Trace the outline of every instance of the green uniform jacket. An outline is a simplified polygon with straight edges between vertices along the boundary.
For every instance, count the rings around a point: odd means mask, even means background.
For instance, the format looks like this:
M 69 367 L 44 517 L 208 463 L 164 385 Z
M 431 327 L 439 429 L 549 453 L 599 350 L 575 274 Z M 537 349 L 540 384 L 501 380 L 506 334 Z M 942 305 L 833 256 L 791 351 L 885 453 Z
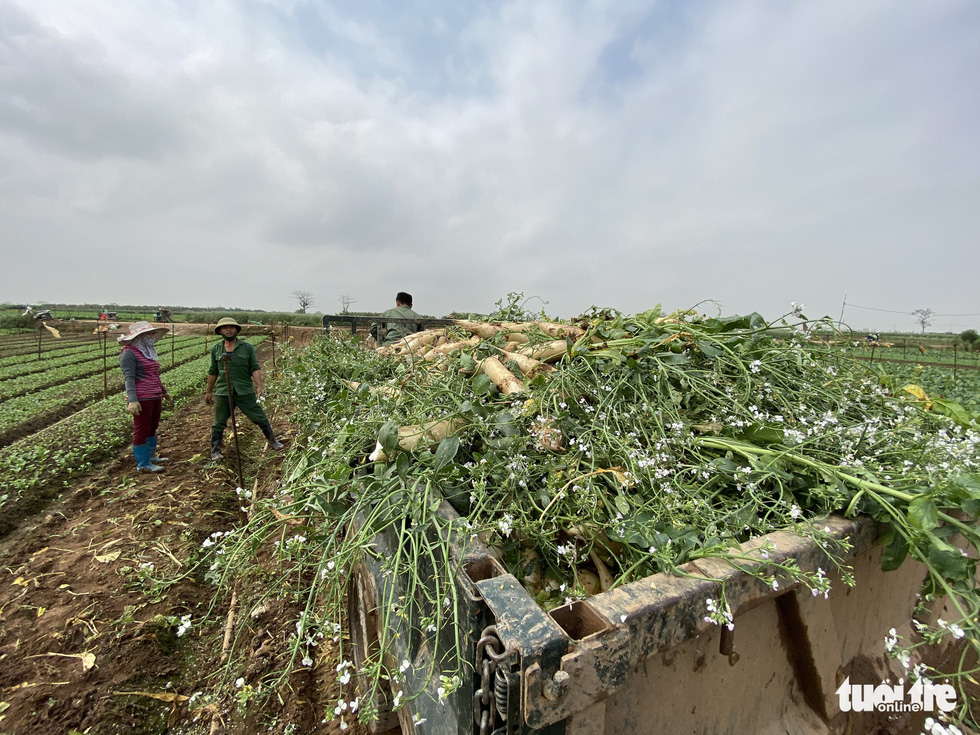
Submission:
M 252 344 L 236 338 L 235 348 L 232 353 L 229 370 L 233 392 L 237 394 L 246 395 L 255 393 L 255 388 L 251 378 L 252 373 L 259 370 L 260 366 L 255 348 Z M 215 396 L 227 396 L 228 392 L 223 363 L 224 349 L 224 340 L 220 339 L 211 347 L 210 354 L 211 359 L 208 371 L 208 375 L 218 376 L 215 386 Z
M 393 343 L 406 336 L 421 331 L 421 324 L 399 323 L 388 324 L 383 340 L 378 337 L 378 324 L 371 324 L 371 335 L 382 345 Z M 380 322 L 387 318 L 414 318 L 423 319 L 420 315 L 407 306 L 399 306 L 383 312 L 378 318 Z

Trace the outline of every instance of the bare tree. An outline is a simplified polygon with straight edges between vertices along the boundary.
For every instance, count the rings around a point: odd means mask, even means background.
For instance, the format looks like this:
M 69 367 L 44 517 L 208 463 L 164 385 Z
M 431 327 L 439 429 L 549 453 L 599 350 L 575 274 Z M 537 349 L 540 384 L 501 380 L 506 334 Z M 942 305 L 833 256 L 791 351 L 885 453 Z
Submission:
M 299 290 L 292 292 L 291 296 L 297 300 L 299 304 L 299 313 L 305 314 L 307 312 L 307 308 L 314 304 L 314 298 L 311 292 L 303 290 Z
M 920 325 L 922 333 L 924 333 L 927 327 L 930 326 L 936 313 L 932 309 L 928 308 L 915 309 L 911 314 Z
M 342 313 L 348 313 L 349 307 L 352 303 L 356 303 L 358 301 L 347 294 L 341 295 L 338 299 L 342 306 Z

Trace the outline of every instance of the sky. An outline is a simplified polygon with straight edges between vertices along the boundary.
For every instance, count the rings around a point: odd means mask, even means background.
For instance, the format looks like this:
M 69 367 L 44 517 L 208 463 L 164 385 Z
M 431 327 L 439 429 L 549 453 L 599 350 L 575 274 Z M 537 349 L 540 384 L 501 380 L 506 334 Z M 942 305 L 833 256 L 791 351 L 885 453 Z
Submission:
M 534 2 L 226 0 L 0 0 L 0 302 L 83 303 L 296 310 L 295 291 L 311 292 L 315 311 L 379 311 L 393 306 L 396 291 L 409 291 L 420 313 L 489 312 L 510 293 L 522 294 L 528 310 L 570 319 L 595 305 L 633 314 L 656 306 L 728 315 L 756 311 L 774 320 L 801 303 L 808 318 L 832 317 L 856 328 L 918 330 L 912 310 L 932 308 L 934 332 L 980 328 L 980 4 L 974 0 L 789 2 L 785 0 L 538 0 Z

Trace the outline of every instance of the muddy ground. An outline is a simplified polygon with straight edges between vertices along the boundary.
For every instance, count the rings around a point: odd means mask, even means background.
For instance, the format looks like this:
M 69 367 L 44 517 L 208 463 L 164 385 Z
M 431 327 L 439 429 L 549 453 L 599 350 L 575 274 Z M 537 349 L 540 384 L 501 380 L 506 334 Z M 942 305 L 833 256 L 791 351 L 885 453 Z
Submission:
M 40 735 L 196 733 L 340 733 L 338 720 L 323 721 L 336 702 L 338 690 L 331 675 L 329 640 L 322 649 L 323 661 L 295 671 L 271 698 L 250 695 L 272 674 L 286 668 L 287 639 L 297 615 L 284 600 L 257 609 L 253 602 L 262 591 L 241 585 L 219 591 L 205 580 L 198 564 L 203 541 L 215 531 L 226 531 L 243 521 L 236 468 L 228 431 L 225 462 L 212 462 L 209 457 L 211 411 L 201 396 L 160 425 L 160 454 L 170 458 L 162 475 L 136 474 L 130 449 L 118 453 L 85 477 L 74 479 L 56 500 L 0 540 L 0 735 Z M 283 454 L 268 449 L 259 431 L 246 420 L 240 427 L 244 473 L 258 494 L 276 485 Z M 224 637 L 233 591 L 235 596 L 234 622 L 245 623 L 245 633 L 226 645 Z M 284 415 L 272 414 L 273 423 L 288 447 L 293 433 Z M 179 637 L 181 618 L 190 615 L 193 626 Z M 344 733 L 368 732 L 351 722 Z M 268 361 L 271 345 L 261 350 Z

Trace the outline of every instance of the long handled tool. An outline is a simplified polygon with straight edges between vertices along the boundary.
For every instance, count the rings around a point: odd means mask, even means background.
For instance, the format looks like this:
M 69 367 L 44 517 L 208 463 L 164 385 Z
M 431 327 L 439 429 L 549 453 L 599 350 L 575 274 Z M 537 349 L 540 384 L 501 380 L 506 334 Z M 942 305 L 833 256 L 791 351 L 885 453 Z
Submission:
M 229 408 L 229 415 L 232 425 L 238 474 L 238 487 L 244 487 L 244 483 L 239 445 L 239 441 L 235 416 L 235 407 L 229 369 L 230 364 L 231 354 L 226 352 L 222 359 L 224 366 L 224 372 L 228 394 Z

